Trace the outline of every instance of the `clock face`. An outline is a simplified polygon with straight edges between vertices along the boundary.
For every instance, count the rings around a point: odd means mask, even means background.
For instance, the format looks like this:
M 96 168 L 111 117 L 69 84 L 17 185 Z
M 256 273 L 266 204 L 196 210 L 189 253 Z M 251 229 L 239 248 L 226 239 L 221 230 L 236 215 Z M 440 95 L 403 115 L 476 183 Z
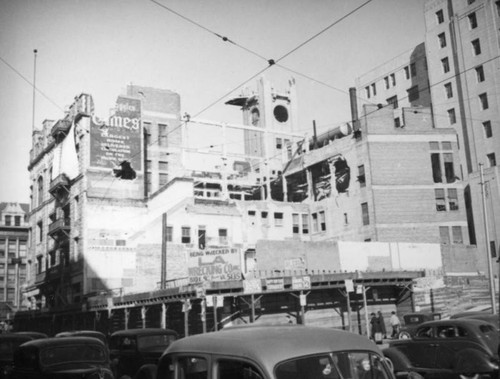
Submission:
M 287 121 L 288 121 L 288 111 L 286 107 L 282 105 L 277 105 L 274 109 L 274 111 L 273 111 L 275 119 L 279 122 L 283 123 Z
M 259 108 L 253 108 L 251 111 L 251 123 L 253 126 L 257 126 L 259 125 L 260 117 L 260 113 L 258 109 Z

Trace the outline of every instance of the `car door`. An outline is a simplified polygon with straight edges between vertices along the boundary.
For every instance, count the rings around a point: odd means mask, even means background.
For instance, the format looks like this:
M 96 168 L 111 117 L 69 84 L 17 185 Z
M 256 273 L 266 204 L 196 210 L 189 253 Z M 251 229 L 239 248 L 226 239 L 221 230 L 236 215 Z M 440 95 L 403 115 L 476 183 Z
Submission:
M 436 331 L 435 351 L 436 357 L 435 362 L 436 368 L 447 370 L 452 370 L 456 355 L 460 350 L 464 348 L 464 344 L 463 343 L 466 331 L 458 330 L 457 326 L 450 324 L 443 324 L 436 327 L 435 333 Z
M 413 339 L 400 348 L 400 349 L 409 359 L 412 365 L 417 368 L 434 368 L 436 357 L 435 358 L 436 341 L 434 329 L 432 326 L 422 326 L 417 329 Z

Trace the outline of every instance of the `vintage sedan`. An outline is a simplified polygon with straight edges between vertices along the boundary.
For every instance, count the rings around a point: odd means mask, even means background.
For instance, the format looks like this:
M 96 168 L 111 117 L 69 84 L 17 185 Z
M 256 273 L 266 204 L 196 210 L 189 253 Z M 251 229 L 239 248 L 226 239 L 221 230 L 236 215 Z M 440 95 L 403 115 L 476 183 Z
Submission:
M 403 316 L 403 324 L 401 327 L 397 337 L 400 339 L 409 339 L 413 335 L 416 330 L 418 326 L 424 322 L 439 319 L 440 316 L 438 314 L 422 312 L 418 312 L 414 313 L 408 313 Z
M 65 378 L 72 379 L 76 378 L 83 379 L 114 379 L 110 367 L 108 351 L 103 343 L 95 338 L 87 337 L 69 337 L 65 338 L 50 338 L 34 340 L 24 343 L 15 351 L 13 367 L 8 379 L 42 379 Z
M 338 379 L 342 378 L 359 379 L 394 379 L 393 374 L 377 346 L 367 338 L 356 334 L 334 329 L 293 325 L 274 325 L 227 328 L 221 331 L 186 337 L 173 342 L 160 359 L 156 379 L 206 379 L 210 378 L 225 379 L 243 378 L 248 379 Z
M 177 333 L 173 330 L 158 328 L 147 328 L 143 329 L 131 329 L 114 332 L 111 336 L 109 341 L 109 345 L 112 369 L 116 379 L 127 378 L 142 378 L 153 379 L 156 372 L 156 367 L 159 359 L 162 354 L 171 343 L 178 338 Z
M 449 320 L 430 321 L 420 325 L 411 339 L 391 341 L 388 348 L 383 350 L 384 355 L 391 361 L 396 374 L 404 375 L 409 371 L 417 372 L 426 378 L 498 378 L 499 359 L 497 351 L 499 340 L 499 336 L 495 326 L 487 322 L 473 319 L 447 319 Z
M 33 340 L 32 336 L 24 334 L 12 333 L 7 333 L 3 334 L 0 334 L 0 379 L 7 378 L 11 370 L 13 362 L 14 356 L 14 351 L 22 344 L 28 341 Z

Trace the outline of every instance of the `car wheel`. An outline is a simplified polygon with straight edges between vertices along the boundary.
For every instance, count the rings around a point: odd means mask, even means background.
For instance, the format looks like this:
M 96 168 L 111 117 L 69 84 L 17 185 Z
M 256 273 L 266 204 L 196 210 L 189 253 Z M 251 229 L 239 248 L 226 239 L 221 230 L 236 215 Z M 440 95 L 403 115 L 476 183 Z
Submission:
M 400 332 L 398 336 L 398 339 L 410 339 L 411 337 L 410 333 L 409 333 L 405 331 L 401 332 Z

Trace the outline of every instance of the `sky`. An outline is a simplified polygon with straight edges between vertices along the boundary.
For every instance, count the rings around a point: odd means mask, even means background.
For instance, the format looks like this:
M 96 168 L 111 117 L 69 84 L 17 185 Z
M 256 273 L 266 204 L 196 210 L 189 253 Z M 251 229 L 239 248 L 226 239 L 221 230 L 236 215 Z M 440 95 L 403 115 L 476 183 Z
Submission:
M 314 119 L 319 132 L 348 121 L 350 117 L 348 89 L 354 86 L 356 78 L 424 41 L 423 0 L 107 0 L 0 0 L 0 202 L 29 202 L 29 154 L 33 124 L 39 129 L 45 119 L 58 120 L 64 116 L 64 109 L 82 92 L 92 94 L 96 115 L 106 119 L 118 95 L 124 92 L 128 84 L 168 89 L 177 92 L 181 98 L 181 111 L 202 119 L 225 122 L 242 123 L 239 107 L 224 105 L 226 101 L 240 94 L 243 87 L 254 88 L 256 79 L 249 80 L 260 72 L 279 90 L 286 89 L 288 80 L 293 77 L 296 81 L 300 129 L 311 130 Z M 269 67 L 268 59 L 272 59 L 278 63 Z M 36 81 L 34 76 L 35 59 L 36 48 Z M 33 84 L 36 88 L 33 102 Z

